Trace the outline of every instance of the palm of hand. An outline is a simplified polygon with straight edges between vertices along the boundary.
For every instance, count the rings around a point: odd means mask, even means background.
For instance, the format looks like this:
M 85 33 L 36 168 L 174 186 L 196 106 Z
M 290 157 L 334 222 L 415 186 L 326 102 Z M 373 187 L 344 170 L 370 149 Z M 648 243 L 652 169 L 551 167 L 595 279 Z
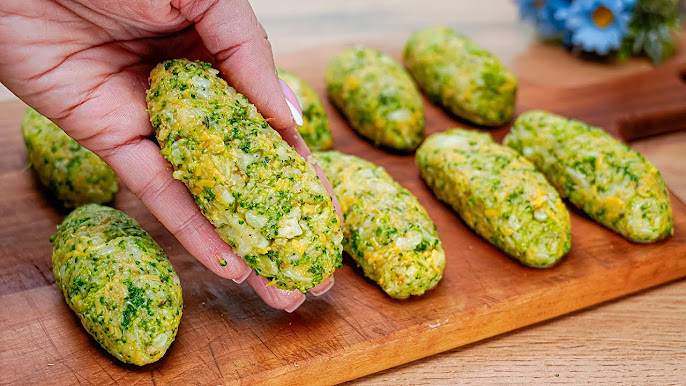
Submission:
M 20 65 L 10 53 L 0 65 L 1 72 L 9 74 L 8 86 L 20 97 L 60 125 L 66 128 L 71 136 L 96 153 L 105 156 L 124 144 L 152 135 L 147 119 L 144 91 L 147 87 L 147 77 L 151 68 L 162 58 L 177 57 L 193 57 L 209 60 L 213 57 L 205 50 L 198 35 L 186 18 L 168 2 L 158 3 L 139 2 L 142 9 L 106 9 L 120 7 L 109 2 L 96 1 L 92 9 L 80 6 L 73 11 L 51 1 L 32 1 L 37 6 L 21 7 L 24 15 L 15 14 L 22 31 L 32 31 L 21 36 L 3 35 L 10 52 L 22 52 Z M 161 15 L 154 19 L 144 15 Z

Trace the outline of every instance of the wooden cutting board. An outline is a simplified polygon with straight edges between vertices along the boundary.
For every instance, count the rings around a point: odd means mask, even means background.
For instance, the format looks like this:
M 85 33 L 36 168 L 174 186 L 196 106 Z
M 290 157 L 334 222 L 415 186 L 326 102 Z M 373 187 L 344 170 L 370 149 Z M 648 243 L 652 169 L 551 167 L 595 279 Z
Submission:
M 651 245 L 634 245 L 571 209 L 573 248 L 559 266 L 548 270 L 531 269 L 514 262 L 470 231 L 455 213 L 435 199 L 419 177 L 412 156 L 391 155 L 376 149 L 353 133 L 327 101 L 336 150 L 361 156 L 381 165 L 419 198 L 436 224 L 447 255 L 446 275 L 436 289 L 417 299 L 394 301 L 360 275 L 348 256 L 344 267 L 336 272 L 336 286 L 321 298 L 308 296 L 308 301 L 292 314 L 270 309 L 261 302 L 247 284 L 238 285 L 215 276 L 194 260 L 125 187 L 113 205 L 137 219 L 169 255 L 181 278 L 185 303 L 184 314 L 176 341 L 161 361 L 142 368 L 124 365 L 111 357 L 84 331 L 53 282 L 50 237 L 65 215 L 47 196 L 28 164 L 18 125 L 25 106 L 18 102 L 0 104 L 0 284 L 0 383 L 71 384 L 75 383 L 122 384 L 313 383 L 333 383 L 354 378 L 512 330 L 686 276 L 686 205 L 672 195 L 676 234 L 668 240 Z M 603 126 L 624 140 L 683 127 L 686 108 L 686 89 L 679 74 L 683 61 L 679 59 L 658 69 L 591 86 L 569 89 L 545 87 L 522 81 L 518 109 L 545 108 Z M 305 78 L 324 96 L 323 69 L 329 58 L 342 47 L 331 47 L 280 57 L 279 65 Z M 427 103 L 427 134 L 458 126 L 468 127 Z M 500 140 L 506 127 L 492 132 Z

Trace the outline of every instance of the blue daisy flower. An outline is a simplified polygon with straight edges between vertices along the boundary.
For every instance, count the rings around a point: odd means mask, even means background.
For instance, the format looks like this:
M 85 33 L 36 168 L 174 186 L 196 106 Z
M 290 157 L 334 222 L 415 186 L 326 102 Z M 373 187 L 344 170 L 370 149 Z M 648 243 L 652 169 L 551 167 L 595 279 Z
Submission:
M 561 28 L 559 29 L 566 29 L 565 21 L 566 23 L 567 12 L 574 0 L 547 0 L 547 6 L 551 15 L 553 22 Z
M 566 26 L 570 33 L 570 40 L 572 45 L 581 47 L 585 51 L 606 55 L 610 50 L 619 48 L 624 37 L 627 34 L 631 13 L 628 9 L 627 2 L 620 0 L 576 0 L 566 11 Z
M 561 9 L 568 8 L 573 0 L 514 0 L 519 6 L 519 15 L 522 20 L 528 20 L 534 22 L 540 35 L 545 38 L 556 38 L 561 36 L 565 28 L 565 22 L 555 17 L 556 13 Z

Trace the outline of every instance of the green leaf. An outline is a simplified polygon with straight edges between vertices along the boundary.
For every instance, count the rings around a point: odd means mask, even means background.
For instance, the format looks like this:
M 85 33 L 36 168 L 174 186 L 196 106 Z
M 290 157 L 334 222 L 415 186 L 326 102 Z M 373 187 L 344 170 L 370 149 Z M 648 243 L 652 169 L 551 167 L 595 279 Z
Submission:
M 680 17 L 678 0 L 639 0 L 636 6 L 629 26 L 629 30 L 618 53 L 619 58 L 625 58 L 631 55 L 647 55 L 654 63 L 658 64 L 673 54 L 675 50 L 674 36 L 680 24 Z

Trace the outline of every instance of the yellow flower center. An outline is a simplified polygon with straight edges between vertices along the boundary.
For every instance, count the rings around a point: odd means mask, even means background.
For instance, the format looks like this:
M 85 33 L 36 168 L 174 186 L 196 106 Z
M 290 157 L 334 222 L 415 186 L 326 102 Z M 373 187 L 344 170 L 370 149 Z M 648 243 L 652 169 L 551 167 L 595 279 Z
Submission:
M 612 24 L 614 20 L 614 16 L 611 10 L 604 6 L 599 6 L 593 11 L 592 15 L 592 19 L 595 25 L 601 28 L 605 28 Z
M 540 9 L 544 7 L 545 5 L 545 0 L 536 0 L 535 3 L 535 7 L 538 9 Z

